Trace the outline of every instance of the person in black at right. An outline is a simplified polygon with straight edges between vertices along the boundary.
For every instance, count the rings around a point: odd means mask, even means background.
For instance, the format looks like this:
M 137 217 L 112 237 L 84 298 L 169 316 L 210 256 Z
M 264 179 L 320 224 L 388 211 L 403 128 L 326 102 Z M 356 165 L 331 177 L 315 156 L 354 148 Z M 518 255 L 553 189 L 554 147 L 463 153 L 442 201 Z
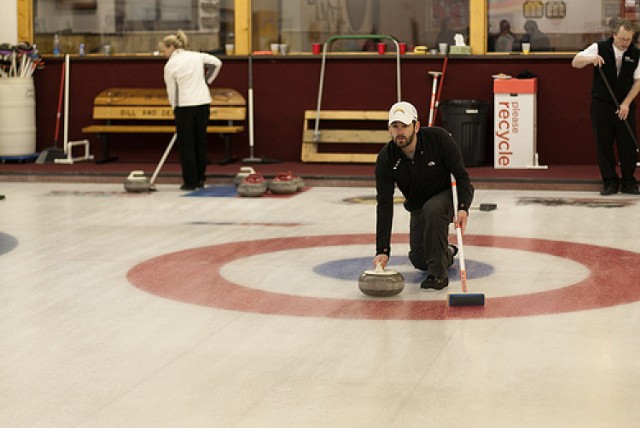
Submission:
M 572 67 L 581 69 L 589 65 L 594 65 L 594 71 L 592 87 L 591 118 L 597 149 L 597 158 L 603 184 L 601 195 L 615 195 L 619 189 L 624 193 L 636 195 L 640 194 L 634 174 L 637 160 L 637 151 L 635 140 L 636 125 L 634 100 L 640 91 L 640 67 L 639 69 L 640 50 L 631 44 L 636 29 L 630 21 L 621 19 L 614 24 L 612 37 L 605 41 L 596 42 L 576 54 L 572 61 Z M 618 157 L 620 162 L 621 178 L 617 175 L 614 149 L 614 141 L 617 146 Z M 596 67 L 600 67 L 615 95 L 616 100 L 613 99 L 605 82 Z M 630 126 L 624 123 L 625 119 Z

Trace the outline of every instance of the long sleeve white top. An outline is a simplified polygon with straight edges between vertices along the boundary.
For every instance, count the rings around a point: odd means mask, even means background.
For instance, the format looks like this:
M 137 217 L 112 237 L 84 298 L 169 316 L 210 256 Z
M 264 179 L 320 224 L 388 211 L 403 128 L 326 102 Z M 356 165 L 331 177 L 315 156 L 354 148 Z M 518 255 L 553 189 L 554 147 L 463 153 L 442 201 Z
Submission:
M 208 104 L 211 102 L 210 92 L 208 86 L 217 76 L 222 66 L 222 61 L 218 58 L 209 54 L 181 49 L 176 49 L 169 58 L 164 67 L 164 79 L 167 91 L 168 98 L 172 108 L 188 106 L 192 106 Z M 205 67 L 214 67 L 214 71 L 207 75 L 207 81 L 205 78 Z

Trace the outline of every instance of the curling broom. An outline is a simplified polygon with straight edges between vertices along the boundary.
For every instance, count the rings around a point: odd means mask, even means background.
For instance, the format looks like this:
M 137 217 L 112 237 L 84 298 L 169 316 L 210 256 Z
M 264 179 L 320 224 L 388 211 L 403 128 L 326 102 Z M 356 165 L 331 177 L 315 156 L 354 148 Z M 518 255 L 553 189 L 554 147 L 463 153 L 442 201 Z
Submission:
M 448 302 L 449 306 L 484 306 L 485 297 L 483 293 L 468 293 L 468 290 L 466 274 L 466 268 L 464 254 L 464 249 L 461 229 L 459 224 L 454 224 L 456 230 L 460 270 L 460 277 L 462 293 L 448 293 Z M 457 183 L 453 174 L 451 174 L 451 181 L 454 212 L 454 218 L 457 219 L 458 213 L 458 204 Z

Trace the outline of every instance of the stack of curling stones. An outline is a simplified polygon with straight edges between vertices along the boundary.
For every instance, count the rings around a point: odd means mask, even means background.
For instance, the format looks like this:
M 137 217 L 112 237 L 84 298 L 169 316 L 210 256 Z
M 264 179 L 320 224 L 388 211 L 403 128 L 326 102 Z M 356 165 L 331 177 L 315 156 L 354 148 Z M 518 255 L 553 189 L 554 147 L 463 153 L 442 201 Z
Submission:
M 393 270 L 385 270 L 379 263 L 374 270 L 365 270 L 360 276 L 358 284 L 360 291 L 366 295 L 374 297 L 389 297 L 394 296 L 402 292 L 404 288 L 404 279 L 401 273 Z
M 262 196 L 267 190 L 268 185 L 266 181 L 263 176 L 259 173 L 252 173 L 247 175 L 238 186 L 237 189 L 239 195 L 245 197 L 255 197 Z
M 305 183 L 301 177 L 293 175 L 291 171 L 278 173 L 271 181 L 267 182 L 261 174 L 256 172 L 252 167 L 241 167 L 240 170 L 232 180 L 237 187 L 238 193 L 241 196 L 250 197 L 261 196 L 268 191 L 276 195 L 282 195 L 291 194 L 304 189 Z

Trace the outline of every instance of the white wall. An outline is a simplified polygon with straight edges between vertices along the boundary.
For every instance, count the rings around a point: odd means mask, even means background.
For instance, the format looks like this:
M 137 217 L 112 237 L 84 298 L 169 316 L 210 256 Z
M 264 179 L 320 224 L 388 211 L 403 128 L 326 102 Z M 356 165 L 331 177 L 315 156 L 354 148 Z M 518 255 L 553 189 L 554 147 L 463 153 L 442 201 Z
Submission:
M 17 1 L 11 1 L 9 2 L 4 2 L 2 13 L 0 13 L 0 43 L 4 43 L 17 44 L 18 31 L 17 24 Z

